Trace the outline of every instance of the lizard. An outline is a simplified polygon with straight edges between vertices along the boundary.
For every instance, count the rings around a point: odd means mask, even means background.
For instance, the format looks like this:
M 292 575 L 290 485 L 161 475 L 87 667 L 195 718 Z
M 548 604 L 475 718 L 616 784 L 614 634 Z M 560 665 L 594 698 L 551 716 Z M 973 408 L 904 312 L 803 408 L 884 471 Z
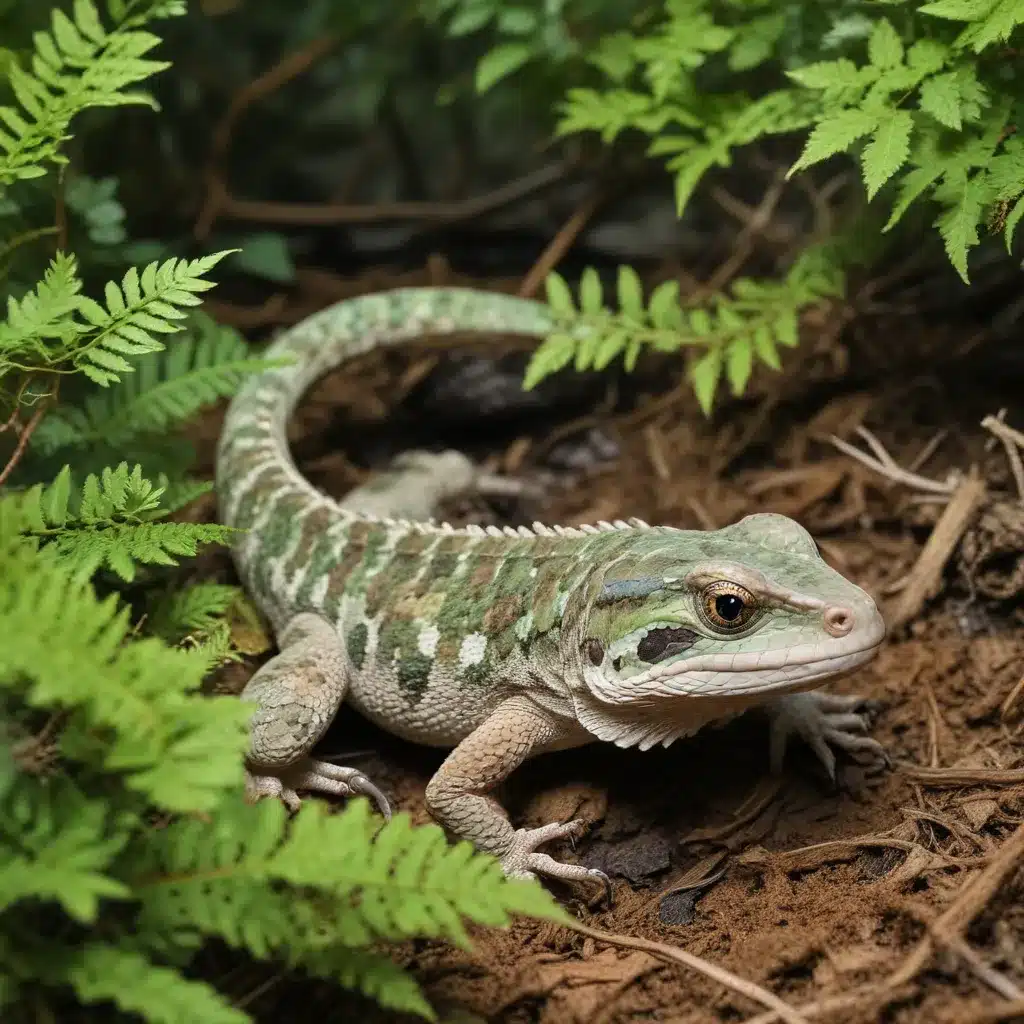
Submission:
M 492 792 L 519 766 L 536 755 L 603 740 L 620 748 L 664 746 L 758 706 L 769 713 L 771 768 L 778 771 L 790 737 L 803 737 L 834 779 L 835 746 L 862 760 L 888 761 L 883 746 L 867 734 L 871 723 L 861 697 L 822 693 L 820 685 L 870 662 L 885 638 L 885 623 L 872 597 L 825 562 L 810 534 L 793 519 L 761 512 L 714 531 L 650 525 L 637 518 L 577 526 L 453 526 L 430 518 L 441 501 L 487 481 L 461 451 L 410 451 L 339 501 L 318 490 L 296 469 L 285 434 L 289 417 L 312 382 L 356 355 L 428 335 L 487 331 L 544 338 L 557 326 L 542 302 L 465 288 L 404 288 L 341 301 L 283 331 L 264 354 L 279 363 L 250 376 L 229 403 L 217 449 L 215 482 L 221 520 L 237 530 L 231 551 L 242 583 L 268 618 L 280 650 L 251 677 L 240 697 L 255 704 L 246 759 L 246 799 L 278 798 L 295 811 L 300 792 L 370 797 L 387 818 L 389 801 L 364 772 L 310 756 L 344 701 L 391 735 L 450 751 L 425 788 L 428 811 L 448 832 L 497 857 L 508 876 L 609 881 L 597 870 L 558 860 L 540 848 L 585 830 L 580 820 L 516 829 Z

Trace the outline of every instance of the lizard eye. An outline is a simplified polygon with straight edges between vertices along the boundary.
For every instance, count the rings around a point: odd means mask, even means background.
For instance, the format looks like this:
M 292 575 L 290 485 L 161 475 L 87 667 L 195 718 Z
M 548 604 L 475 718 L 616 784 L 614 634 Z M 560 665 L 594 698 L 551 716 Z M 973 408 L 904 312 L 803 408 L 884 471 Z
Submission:
M 752 622 L 759 612 L 756 600 L 752 594 L 740 585 L 727 581 L 718 581 L 704 588 L 698 599 L 698 609 L 704 622 L 717 632 L 731 633 L 740 631 Z

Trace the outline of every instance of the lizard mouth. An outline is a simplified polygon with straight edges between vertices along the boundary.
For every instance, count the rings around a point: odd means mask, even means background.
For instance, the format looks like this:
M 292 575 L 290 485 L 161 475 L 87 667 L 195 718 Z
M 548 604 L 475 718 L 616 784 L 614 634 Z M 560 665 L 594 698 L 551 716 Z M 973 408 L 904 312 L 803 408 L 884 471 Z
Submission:
M 630 676 L 626 682 L 597 671 L 586 672 L 588 687 L 597 699 L 611 705 L 642 705 L 676 697 L 697 698 L 729 698 L 790 692 L 810 689 L 824 680 L 846 675 L 874 659 L 884 639 L 884 626 L 879 618 L 874 628 L 838 639 L 829 639 L 772 650 L 721 652 L 694 657 L 683 654 L 652 666 L 641 674 Z
M 881 646 L 881 640 L 871 638 L 868 642 L 844 643 L 832 645 L 805 645 L 780 651 L 724 653 L 689 659 L 684 657 L 663 663 L 630 680 L 635 695 L 640 691 L 660 691 L 682 696 L 735 696 L 806 689 L 822 680 L 845 675 L 870 662 Z

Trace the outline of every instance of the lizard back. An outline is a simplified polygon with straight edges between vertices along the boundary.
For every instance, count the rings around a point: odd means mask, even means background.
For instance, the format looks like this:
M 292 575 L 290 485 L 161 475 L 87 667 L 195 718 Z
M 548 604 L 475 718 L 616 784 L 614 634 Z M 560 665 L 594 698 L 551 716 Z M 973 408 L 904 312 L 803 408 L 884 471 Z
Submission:
M 553 704 L 566 703 L 551 681 L 545 687 L 530 664 L 557 664 L 557 627 L 569 596 L 595 564 L 606 564 L 642 528 L 656 535 L 671 528 L 651 528 L 637 520 L 582 527 L 465 527 L 370 514 L 324 495 L 304 478 L 292 460 L 286 437 L 287 421 L 306 390 L 325 373 L 359 354 L 429 334 L 484 330 L 542 336 L 554 326 L 543 304 L 497 294 L 453 288 L 398 290 L 340 302 L 283 333 L 266 351 L 267 358 L 290 358 L 290 365 L 268 369 L 250 379 L 230 404 L 218 448 L 216 478 L 222 522 L 243 530 L 231 548 L 240 576 L 277 631 L 297 612 L 316 611 L 334 624 L 345 641 L 352 677 L 350 701 L 370 719 L 420 742 L 448 745 L 472 728 L 500 697 L 491 685 L 500 674 L 502 686 L 548 690 Z M 547 645 L 547 658 L 529 660 L 527 656 L 534 642 Z M 438 722 L 458 724 L 438 730 Z

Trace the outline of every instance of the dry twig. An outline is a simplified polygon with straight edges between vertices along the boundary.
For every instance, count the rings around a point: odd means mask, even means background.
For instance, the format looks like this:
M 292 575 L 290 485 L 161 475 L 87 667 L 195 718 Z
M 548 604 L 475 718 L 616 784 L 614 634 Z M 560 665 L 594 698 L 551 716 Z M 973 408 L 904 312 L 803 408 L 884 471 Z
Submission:
M 573 213 L 557 233 L 525 277 L 518 293 L 520 297 L 532 298 L 543 283 L 547 276 L 561 260 L 572 246 L 601 205 L 606 201 L 607 195 L 603 188 L 594 188 Z
M 985 483 L 977 474 L 973 472 L 959 483 L 906 579 L 889 617 L 893 629 L 904 625 L 918 615 L 924 605 L 938 590 L 945 567 L 968 527 L 985 496 Z
M 905 762 L 895 762 L 894 767 L 908 777 L 932 786 L 1001 785 L 1013 785 L 1024 783 L 1024 769 L 978 769 L 950 767 L 946 768 L 925 767 Z
M 895 483 L 902 484 L 916 490 L 945 496 L 952 495 L 961 480 L 959 474 L 952 473 L 943 481 L 936 481 L 905 469 L 899 466 L 877 438 L 865 426 L 858 426 L 855 431 L 868 445 L 874 454 L 865 453 L 851 444 L 834 435 L 828 435 L 827 440 L 836 448 Z
M 577 933 L 620 948 L 635 949 L 650 953 L 660 959 L 681 964 L 770 1009 L 773 1019 L 779 1019 L 791 1024 L 808 1024 L 807 1019 L 770 991 L 727 970 L 679 948 L 655 941 L 604 932 L 574 921 L 565 925 Z
M 1024 447 L 1024 434 L 1004 423 L 1000 417 L 988 415 L 981 422 L 981 426 L 992 434 L 1002 442 L 1017 488 L 1019 501 L 1024 503 L 1024 463 L 1021 458 L 1020 449 Z
M 20 429 L 18 439 L 15 448 L 7 462 L 0 471 L 0 488 L 4 485 L 24 455 L 31 437 L 48 408 L 48 402 L 44 399 L 40 399 L 38 406 L 27 423 Z
M 336 35 L 327 35 L 315 39 L 299 50 L 285 56 L 272 67 L 258 76 L 235 94 L 215 130 L 207 170 L 207 195 L 193 230 L 195 239 L 202 240 L 208 236 L 216 219 L 223 211 L 224 204 L 230 200 L 224 177 L 223 165 L 228 153 L 235 126 L 245 111 L 255 103 L 271 94 L 308 69 L 333 48 L 339 40 Z

